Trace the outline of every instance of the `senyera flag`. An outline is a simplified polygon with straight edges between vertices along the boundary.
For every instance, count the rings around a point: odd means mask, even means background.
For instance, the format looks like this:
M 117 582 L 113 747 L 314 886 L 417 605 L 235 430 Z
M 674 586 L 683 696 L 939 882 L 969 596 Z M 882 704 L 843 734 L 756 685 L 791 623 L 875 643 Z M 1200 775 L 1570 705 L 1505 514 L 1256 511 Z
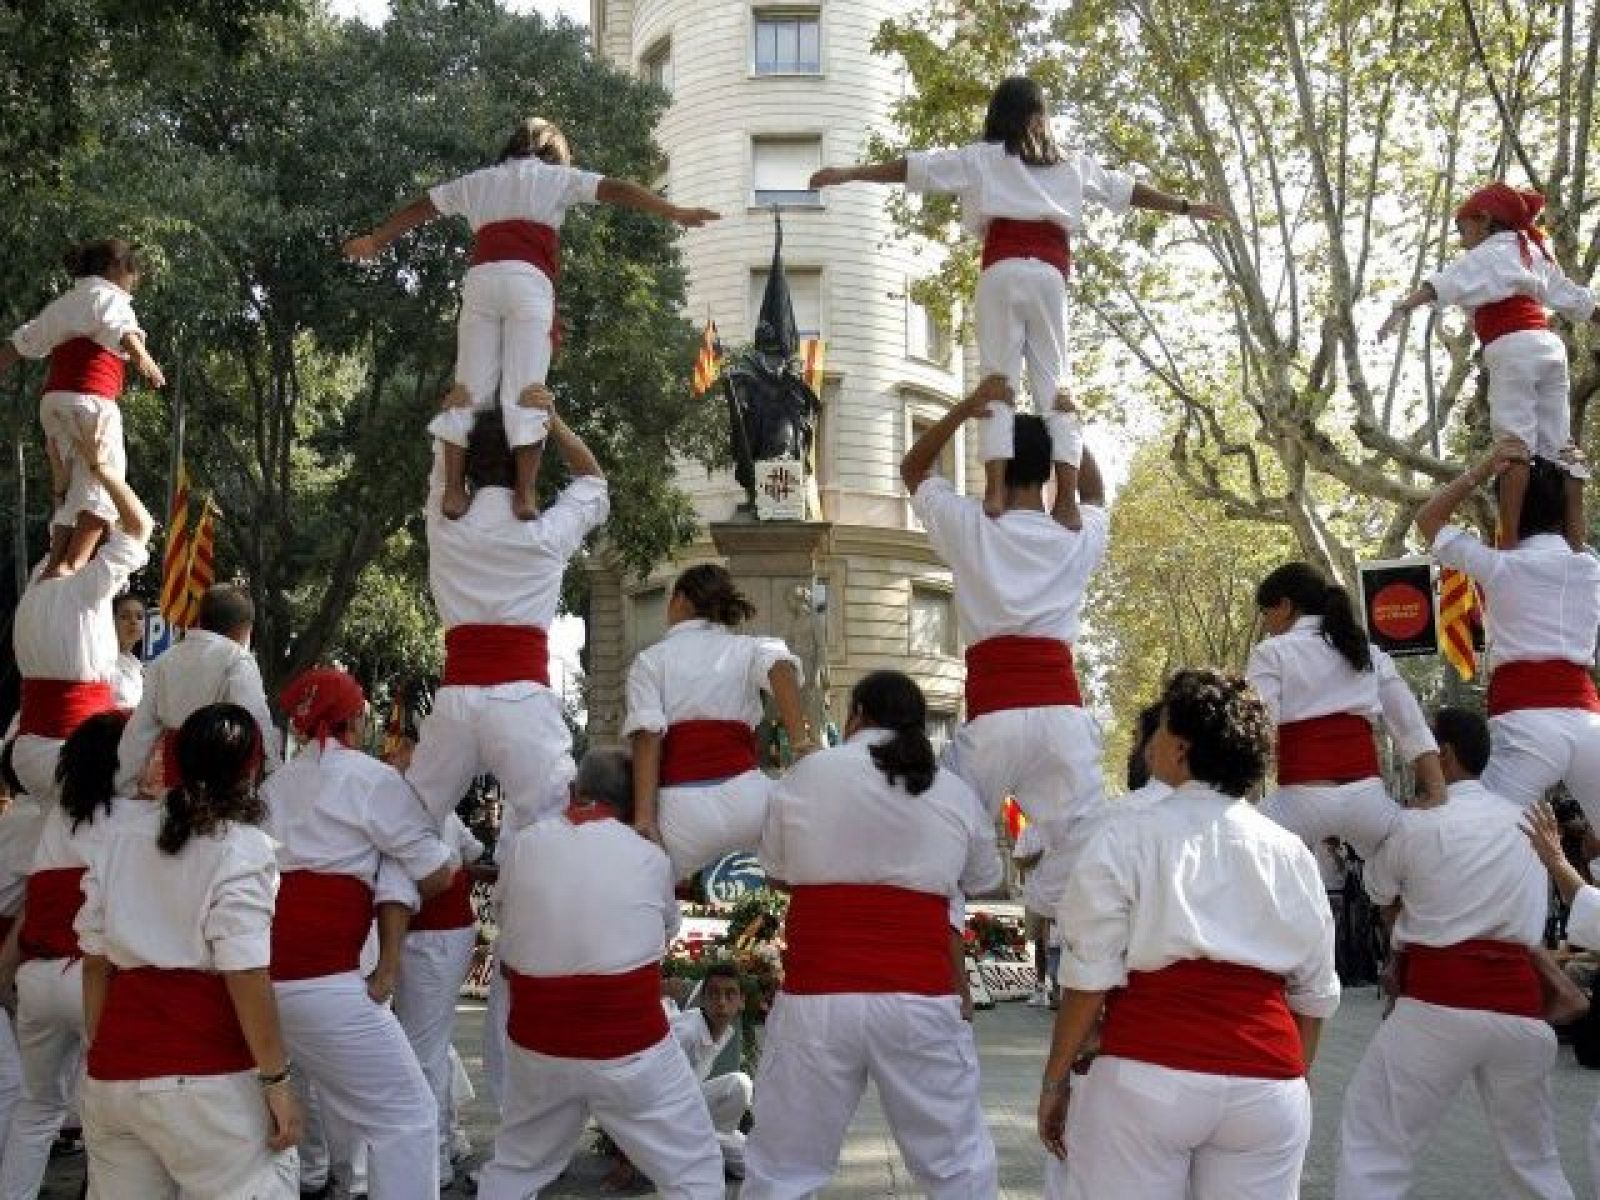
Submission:
M 189 495 L 190 488 L 186 466 L 180 461 L 177 471 L 163 560 L 163 570 L 159 609 L 171 628 L 183 627 L 188 606 L 190 553 L 191 544 L 188 523 Z

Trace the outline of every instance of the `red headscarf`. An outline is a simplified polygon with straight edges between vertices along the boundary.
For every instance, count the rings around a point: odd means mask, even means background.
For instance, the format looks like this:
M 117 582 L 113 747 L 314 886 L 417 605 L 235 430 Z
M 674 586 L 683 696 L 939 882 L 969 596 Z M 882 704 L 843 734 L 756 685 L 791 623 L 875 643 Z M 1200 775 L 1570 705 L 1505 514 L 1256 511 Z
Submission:
M 308 670 L 291 681 L 280 694 L 280 702 L 295 732 L 304 739 L 325 742 L 335 729 L 363 712 L 366 702 L 364 691 L 354 677 L 336 668 L 320 667 Z
M 1532 264 L 1528 242 L 1531 237 L 1546 259 L 1552 261 L 1543 232 L 1534 221 L 1545 206 L 1545 197 L 1537 191 L 1517 189 L 1502 181 L 1496 181 L 1473 192 L 1458 208 L 1455 215 L 1457 219 L 1469 217 L 1487 217 L 1518 233 L 1524 265 Z

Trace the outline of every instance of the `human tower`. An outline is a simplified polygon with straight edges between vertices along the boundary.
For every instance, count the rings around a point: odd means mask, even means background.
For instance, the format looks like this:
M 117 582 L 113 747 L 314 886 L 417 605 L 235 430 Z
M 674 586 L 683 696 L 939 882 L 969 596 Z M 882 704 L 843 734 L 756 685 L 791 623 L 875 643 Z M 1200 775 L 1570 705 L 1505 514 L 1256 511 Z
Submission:
M 815 188 L 870 181 L 956 196 L 983 257 L 975 304 L 981 384 L 908 448 L 900 472 L 932 545 L 951 568 L 967 666 L 966 719 L 941 762 L 927 738 L 924 696 L 904 674 L 877 671 L 855 683 L 841 745 L 820 746 L 802 715 L 799 661 L 781 640 L 736 632 L 755 612 L 722 566 L 692 565 L 673 585 L 665 637 L 639 654 L 627 677 L 626 754 L 599 749 L 578 763 L 548 673 L 548 635 L 566 566 L 609 513 L 603 467 L 557 412 L 549 389 L 563 215 L 574 204 L 618 204 L 693 227 L 718 217 L 575 167 L 560 129 L 536 118 L 516 128 L 495 165 L 440 184 L 343 249 L 366 260 L 424 221 L 459 215 L 474 231 L 459 320 L 456 382 L 435 419 L 426 519 L 430 583 L 447 646 L 442 685 L 415 745 L 387 763 L 365 754 L 367 698 L 348 672 L 320 666 L 292 680 L 277 699 L 297 749 L 283 755 L 253 658 L 248 595 L 226 584 L 205 595 L 196 629 L 152 667 L 132 713 L 114 699 L 113 600 L 146 561 L 151 517 L 127 484 L 117 402 L 126 363 L 162 385 L 131 303 L 140 273 L 137 249 L 115 238 L 72 251 L 73 287 L 13 334 L 0 359 L 49 358 L 41 416 L 54 479 L 50 546 L 14 615 L 23 706 L 4 758 L 15 796 L 0 823 L 0 982 L 15 982 L 15 1006 L 0 1028 L 0 1200 L 38 1194 L 52 1140 L 72 1106 L 82 1115 L 92 1197 L 284 1197 L 327 1190 L 328 1160 L 358 1166 L 373 1200 L 433 1197 L 453 1179 L 451 1027 L 476 935 L 471 882 L 495 877 L 498 936 L 483 1063 L 501 1123 L 478 1192 L 492 1200 L 533 1197 L 564 1170 L 590 1117 L 665 1196 L 719 1198 L 734 1174 L 747 1200 L 811 1196 L 827 1185 L 868 1079 L 920 1189 L 951 1200 L 998 1195 L 995 1148 L 983 1114 L 961 939 L 963 900 L 1001 885 L 994 821 L 1008 796 L 1029 816 L 1041 854 L 1025 899 L 1059 925 L 1061 1000 L 1038 1095 L 1043 1190 L 1067 1197 L 1294 1198 L 1312 1123 L 1307 1073 L 1338 996 L 1331 915 L 1313 851 L 1330 840 L 1353 847 L 1391 921 L 1397 1000 L 1344 1097 L 1336 1194 L 1350 1200 L 1404 1195 L 1414 1154 L 1469 1076 L 1484 1099 L 1508 1193 L 1569 1198 L 1551 1127 L 1552 1026 L 1584 1008 L 1542 946 L 1551 871 L 1571 910 L 1570 937 L 1600 948 L 1600 894 L 1566 863 L 1543 795 L 1563 783 L 1600 826 L 1600 704 L 1590 674 L 1600 617 L 1600 565 L 1583 544 L 1582 458 L 1570 444 L 1565 358 L 1546 313 L 1593 320 L 1594 296 L 1561 274 L 1535 221 L 1540 201 L 1497 181 L 1470 194 L 1456 213 L 1464 254 L 1398 303 L 1383 333 L 1421 303 L 1470 308 L 1488 372 L 1494 452 L 1434 495 L 1415 520 L 1437 561 L 1468 573 L 1485 593 L 1491 669 L 1487 719 L 1453 707 L 1429 715 L 1357 621 L 1349 595 L 1304 562 L 1277 567 L 1255 594 L 1267 633 L 1243 674 L 1179 669 L 1145 713 L 1126 800 L 1105 799 L 1099 726 L 1083 706 L 1073 661 L 1085 591 L 1110 538 L 1104 483 L 1068 397 L 1066 312 L 1073 246 L 1087 204 L 1225 222 L 1227 205 L 1166 194 L 1056 144 L 1038 86 L 1016 77 L 995 89 L 979 143 L 816 173 Z M 679 923 L 674 883 L 742 849 L 790 896 L 783 981 L 754 1077 L 710 1073 L 740 1003 L 737 977 L 711 979 L 703 1008 L 671 1017 L 662 1002 L 661 961 Z M 505 810 L 494 865 L 454 813 L 474 777 L 497 778 Z M 966 422 L 977 421 L 986 477 L 981 501 L 934 474 L 943 449 Z M 795 756 L 779 778 L 761 771 L 753 734 L 770 696 Z M 1476 489 L 1496 480 L 1502 526 L 1492 546 L 1450 520 Z M 1396 798 L 1379 771 L 1378 725 L 1410 766 L 1416 795 Z M 571 478 L 542 512 L 534 487 L 549 442 Z

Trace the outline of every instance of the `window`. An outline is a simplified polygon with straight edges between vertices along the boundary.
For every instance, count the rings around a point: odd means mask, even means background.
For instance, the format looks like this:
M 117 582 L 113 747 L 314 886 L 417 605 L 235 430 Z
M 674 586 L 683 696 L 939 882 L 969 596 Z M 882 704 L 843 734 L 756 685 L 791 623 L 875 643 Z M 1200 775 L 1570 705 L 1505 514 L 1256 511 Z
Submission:
M 927 716 L 926 731 L 937 757 L 941 758 L 945 749 L 953 739 L 958 723 L 954 714 L 929 710 Z
M 814 268 L 788 268 L 785 272 L 800 338 L 822 336 L 822 272 Z M 769 274 L 768 270 L 752 270 L 751 275 L 749 306 L 749 331 L 753 338 Z
M 926 393 L 907 392 L 905 402 L 905 444 L 902 453 L 939 421 L 947 410 L 949 404 Z M 964 430 L 958 429 L 941 450 L 934 467 L 937 473 L 959 491 L 963 488 L 962 449 Z
M 632 624 L 632 645 L 634 654 L 659 640 L 665 633 L 667 626 L 667 595 L 665 587 L 659 586 L 637 592 L 631 600 Z
M 907 343 L 906 350 L 908 357 L 934 363 L 943 366 L 948 364 L 951 350 L 951 341 L 948 329 L 927 309 L 912 298 L 908 287 L 906 299 Z
M 956 635 L 951 592 L 943 588 L 913 584 L 911 591 L 910 618 L 910 653 L 915 656 L 932 657 L 956 657 Z
M 641 59 L 640 68 L 640 76 L 645 82 L 660 88 L 670 94 L 673 89 L 673 67 L 670 37 L 664 37 L 652 45 Z
M 810 177 L 821 167 L 821 135 L 783 137 L 757 137 L 752 140 L 752 203 L 757 206 L 821 206 L 821 194 L 810 187 Z
M 754 70 L 757 75 L 821 74 L 820 34 L 820 16 L 815 10 L 768 10 L 756 12 L 754 18 Z

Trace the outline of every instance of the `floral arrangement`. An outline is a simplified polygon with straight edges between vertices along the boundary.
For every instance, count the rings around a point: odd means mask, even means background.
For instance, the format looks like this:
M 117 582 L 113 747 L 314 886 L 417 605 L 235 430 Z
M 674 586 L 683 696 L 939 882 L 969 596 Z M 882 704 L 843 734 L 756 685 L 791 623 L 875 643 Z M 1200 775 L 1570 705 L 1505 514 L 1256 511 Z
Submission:
M 976 958 L 990 958 L 1020 960 L 1027 958 L 1029 949 L 1023 924 L 1020 919 L 980 912 L 972 912 L 967 915 L 964 937 L 969 956 Z
M 712 964 L 730 962 L 737 966 L 746 983 L 746 1022 L 763 1023 L 782 981 L 783 923 L 788 907 L 787 894 L 763 888 L 740 899 L 731 910 L 705 910 L 703 914 L 727 918 L 727 928 L 721 937 L 712 940 L 688 942 L 681 953 L 671 954 L 662 965 L 667 977 L 698 980 Z M 693 906 L 686 907 L 686 916 L 699 915 Z

